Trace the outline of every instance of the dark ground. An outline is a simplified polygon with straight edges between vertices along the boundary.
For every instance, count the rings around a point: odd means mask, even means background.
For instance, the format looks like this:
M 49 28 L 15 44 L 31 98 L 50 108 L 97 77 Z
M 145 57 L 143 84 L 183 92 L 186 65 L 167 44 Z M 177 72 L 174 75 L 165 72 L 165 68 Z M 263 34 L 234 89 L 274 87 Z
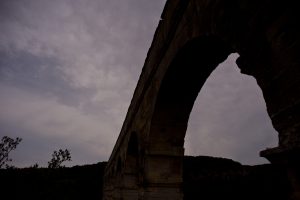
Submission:
M 285 170 L 282 167 L 269 164 L 253 166 L 246 166 L 229 159 L 216 158 L 202 156 L 198 157 L 185 157 L 184 160 L 184 200 L 219 200 L 223 199 L 238 200 L 287 200 L 289 195 L 289 188 L 290 188 Z
M 258 200 L 262 199 L 266 200 L 273 199 L 283 200 L 288 199 L 289 185 L 284 170 L 277 166 L 270 165 L 244 166 L 237 162 L 227 159 L 207 157 L 205 156 L 193 157 L 184 157 L 184 182 L 183 187 L 185 200 L 218 200 L 222 199 L 239 200 Z M 102 197 L 102 178 L 106 162 L 97 163 L 97 164 L 78 166 L 67 168 L 52 169 L 44 168 L 0 169 L 0 188 L 1 194 L 0 199 L 8 199 L 12 200 L 16 199 L 45 200 L 81 200 L 86 199 L 90 200 L 95 199 L 100 200 Z
M 76 166 L 69 168 L 60 168 L 56 169 L 40 168 L 6 169 L 0 169 L 0 190 L 1 192 L 0 199 L 15 200 L 20 200 L 24 199 L 33 200 L 74 200 L 95 199 L 100 200 L 102 197 L 102 178 L 104 169 L 106 162 L 99 163 L 90 165 Z

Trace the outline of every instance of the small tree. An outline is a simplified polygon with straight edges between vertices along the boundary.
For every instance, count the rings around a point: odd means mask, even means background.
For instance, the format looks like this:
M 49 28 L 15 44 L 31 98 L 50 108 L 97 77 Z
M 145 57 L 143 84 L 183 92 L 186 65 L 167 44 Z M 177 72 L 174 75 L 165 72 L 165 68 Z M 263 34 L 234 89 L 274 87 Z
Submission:
M 29 168 L 35 169 L 39 168 L 39 167 L 38 163 L 34 163 L 36 164 L 30 166 Z
M 70 153 L 68 149 L 62 150 L 63 149 L 59 149 L 59 151 L 54 151 L 52 155 L 52 159 L 48 162 L 48 168 L 61 168 L 66 166 L 60 165 L 64 162 L 67 161 L 71 161 L 71 157 Z
M 9 154 L 12 150 L 16 149 L 17 145 L 22 141 L 22 139 L 17 137 L 16 139 L 13 139 L 7 136 L 3 136 L 0 143 L 0 168 L 3 168 L 5 165 L 7 169 L 8 168 L 10 167 L 7 164 L 7 162 L 11 162 L 13 160 L 9 158 Z

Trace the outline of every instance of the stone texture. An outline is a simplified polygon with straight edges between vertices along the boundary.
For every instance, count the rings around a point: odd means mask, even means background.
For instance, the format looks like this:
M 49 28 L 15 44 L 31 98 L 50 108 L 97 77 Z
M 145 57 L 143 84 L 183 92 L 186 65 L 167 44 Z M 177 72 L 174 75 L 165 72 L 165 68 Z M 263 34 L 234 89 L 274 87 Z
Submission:
M 105 172 L 104 183 L 104 199 L 182 199 L 182 161 L 184 153 L 183 144 L 189 116 L 198 93 L 209 75 L 230 53 L 237 52 L 240 56 L 236 62 L 243 73 L 253 76 L 262 90 L 266 103 L 268 112 L 274 127 L 279 132 L 279 146 L 272 150 L 263 151 L 261 155 L 266 157 L 276 165 L 285 165 L 294 189 L 290 199 L 299 199 L 299 186 L 297 161 L 294 157 L 299 157 L 300 137 L 300 75 L 299 12 L 299 8 L 295 1 L 283 0 L 274 1 L 268 0 L 188 0 L 184 1 L 176 0 L 168 0 L 162 15 L 151 46 L 120 134 L 110 158 Z M 136 137 L 135 153 L 131 153 L 131 137 Z M 125 174 L 129 169 L 130 175 Z

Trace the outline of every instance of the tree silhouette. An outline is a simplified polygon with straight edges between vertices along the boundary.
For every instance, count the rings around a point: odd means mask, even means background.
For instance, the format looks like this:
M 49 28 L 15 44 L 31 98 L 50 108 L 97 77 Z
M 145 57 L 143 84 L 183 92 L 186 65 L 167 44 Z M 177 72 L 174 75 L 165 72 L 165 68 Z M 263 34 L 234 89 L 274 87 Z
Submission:
M 54 151 L 52 155 L 52 159 L 48 162 L 48 168 L 61 168 L 66 166 L 60 165 L 64 162 L 67 161 L 71 161 L 71 157 L 70 153 L 68 149 L 62 150 L 63 149 L 59 149 L 59 151 Z
M 1 140 L 0 147 L 0 168 L 3 168 L 5 166 L 7 168 L 9 168 L 9 165 L 7 165 L 7 162 L 11 162 L 13 160 L 9 158 L 9 154 L 12 150 L 16 149 L 17 145 L 22 141 L 22 139 L 18 137 L 15 139 L 13 139 L 7 136 L 3 136 Z

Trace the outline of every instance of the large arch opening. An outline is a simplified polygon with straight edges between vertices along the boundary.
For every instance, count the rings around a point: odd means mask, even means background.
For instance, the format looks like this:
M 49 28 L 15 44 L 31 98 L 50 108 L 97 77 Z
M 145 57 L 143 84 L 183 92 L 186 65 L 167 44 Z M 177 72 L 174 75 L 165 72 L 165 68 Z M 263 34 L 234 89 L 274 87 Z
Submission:
M 278 142 L 277 133 L 273 127 L 270 119 L 267 113 L 264 98 L 261 90 L 253 77 L 241 74 L 235 62 L 239 56 L 237 53 L 233 53 L 213 71 L 206 81 L 198 95 L 190 115 L 185 141 L 185 154 L 193 156 L 208 156 L 229 158 L 244 164 L 251 165 L 267 163 L 266 159 L 259 156 L 259 152 L 267 147 L 272 147 L 277 146 Z
M 192 109 L 195 100 L 200 90 L 207 78 L 219 63 L 223 62 L 232 51 L 230 47 L 216 37 L 208 36 L 203 36 L 190 42 L 181 49 L 173 60 L 163 77 L 162 81 L 159 85 L 159 90 L 156 99 L 154 110 L 152 115 L 150 129 L 147 138 L 147 147 L 144 164 L 144 181 L 149 191 L 149 195 L 154 198 L 158 197 L 169 199 L 176 199 L 181 198 L 182 190 L 183 171 L 184 140 L 188 123 L 189 115 Z M 162 197 L 161 194 L 165 194 L 168 196 Z
M 150 129 L 147 140 L 147 150 L 145 158 L 145 162 L 144 173 L 145 183 L 154 189 L 148 189 L 157 191 L 157 195 L 166 193 L 165 191 L 160 191 L 164 184 L 164 188 L 168 188 L 168 194 L 174 194 L 174 198 L 180 195 L 175 192 L 181 193 L 181 188 L 183 181 L 183 166 L 184 144 L 189 118 L 196 99 L 206 80 L 217 67 L 221 63 L 234 51 L 230 46 L 218 38 L 213 36 L 203 36 L 191 41 L 180 50 L 168 68 L 160 85 L 152 117 Z
M 120 186 L 122 199 L 138 199 L 138 161 L 139 147 L 137 133 L 133 131 L 130 135 L 128 139 L 128 147 L 127 145 L 126 153 L 123 159 L 122 168 L 122 172 L 119 177 L 119 179 L 117 182 Z
M 209 36 L 203 36 L 192 41 L 182 48 L 171 64 L 162 81 L 158 94 L 154 111 L 152 118 L 149 139 L 149 145 L 150 151 L 157 149 L 168 148 L 167 145 L 172 149 L 175 147 L 183 147 L 185 134 L 190 113 L 193 107 L 195 99 L 206 80 L 219 63 L 223 62 L 232 51 L 229 47 L 217 38 Z

